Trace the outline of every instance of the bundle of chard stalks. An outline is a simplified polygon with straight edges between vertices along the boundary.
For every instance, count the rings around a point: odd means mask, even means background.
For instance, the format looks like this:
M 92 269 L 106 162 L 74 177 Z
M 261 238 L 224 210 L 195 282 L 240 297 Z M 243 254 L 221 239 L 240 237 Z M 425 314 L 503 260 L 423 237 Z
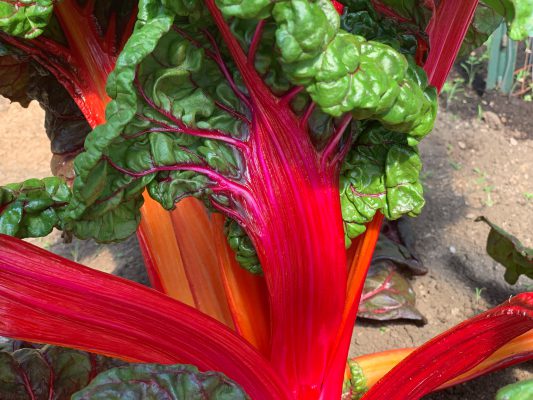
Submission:
M 52 142 L 54 177 L 0 186 L 0 335 L 14 339 L 14 352 L 0 354 L 0 398 L 19 399 L 242 399 L 418 399 L 428 393 L 532 357 L 533 293 L 524 293 L 445 332 L 420 347 L 370 355 L 347 361 L 348 350 L 363 286 L 383 219 L 419 215 L 424 204 L 418 143 L 431 132 L 437 112 L 437 96 L 457 56 L 479 46 L 506 16 L 513 38 L 531 34 L 533 4 L 519 1 L 429 0 L 111 0 L 0 0 L 0 94 L 26 106 L 35 99 L 45 108 L 47 132 Z M 48 235 L 55 227 L 66 236 L 112 243 L 138 234 L 153 289 L 84 267 L 20 240 Z

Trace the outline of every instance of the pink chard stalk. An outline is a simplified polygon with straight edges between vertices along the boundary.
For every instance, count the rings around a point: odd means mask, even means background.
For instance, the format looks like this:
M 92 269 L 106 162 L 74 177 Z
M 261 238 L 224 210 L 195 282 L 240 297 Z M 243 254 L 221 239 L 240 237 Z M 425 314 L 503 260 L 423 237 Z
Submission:
M 274 399 L 338 399 L 351 392 L 350 379 L 344 382 L 348 350 L 361 292 L 382 220 L 420 214 L 424 201 L 419 176 L 421 165 L 417 145 L 431 130 L 436 116 L 436 98 L 467 35 L 483 35 L 472 22 L 478 1 L 310 0 L 261 0 L 19 1 L 0 0 L 0 77 L 14 83 L 0 87 L 0 93 L 24 105 L 35 98 L 45 105 L 53 150 L 59 176 L 0 187 L 0 232 L 17 238 L 0 235 L 0 334 L 18 339 L 65 346 L 140 363 L 193 364 L 203 371 L 220 371 L 231 379 L 182 367 L 131 366 L 103 373 L 74 398 L 105 398 L 104 387 L 134 386 L 170 375 L 166 390 L 183 389 L 177 375 L 194 381 L 201 398 L 217 398 L 229 389 L 233 398 Z M 532 295 L 524 294 L 455 328 L 418 349 L 366 393 L 365 399 L 416 399 L 474 368 L 504 344 L 532 329 Z M 15 239 L 47 235 L 54 227 L 80 238 L 112 243 L 138 232 L 153 286 L 161 292 L 91 270 Z M 475 342 L 478 347 L 457 363 L 457 354 Z M 39 91 L 33 85 L 35 75 L 42 77 Z M 51 92 L 58 93 L 62 103 L 49 100 Z M 195 197 L 203 202 L 188 203 L 185 197 Z

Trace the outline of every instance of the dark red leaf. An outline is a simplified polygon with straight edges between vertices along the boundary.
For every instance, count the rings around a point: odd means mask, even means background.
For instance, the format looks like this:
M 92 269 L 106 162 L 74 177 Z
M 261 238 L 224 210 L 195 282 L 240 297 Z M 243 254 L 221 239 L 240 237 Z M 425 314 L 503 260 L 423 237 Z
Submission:
M 374 262 L 370 268 L 365 284 L 358 313 L 358 317 L 383 321 L 383 320 L 408 319 L 419 321 L 425 321 L 424 317 L 418 311 L 415 307 L 415 294 L 408 280 L 398 272 L 394 264 L 388 261 L 381 261 L 379 262 Z

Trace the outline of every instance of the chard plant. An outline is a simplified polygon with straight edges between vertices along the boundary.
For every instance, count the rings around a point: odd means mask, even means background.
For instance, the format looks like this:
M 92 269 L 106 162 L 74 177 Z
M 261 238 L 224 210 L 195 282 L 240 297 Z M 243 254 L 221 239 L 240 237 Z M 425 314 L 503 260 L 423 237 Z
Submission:
M 417 145 L 432 129 L 437 110 L 436 99 L 466 35 L 471 45 L 491 31 L 485 25 L 471 24 L 478 1 L 310 0 L 139 0 L 40 0 L 22 1 L 0 0 L 0 93 L 24 105 L 36 98 L 45 108 L 57 176 L 0 187 L 0 265 L 0 334 L 21 340 L 64 346 L 134 362 L 150 363 L 109 370 L 73 397 L 77 399 L 120 398 L 127 393 L 187 398 L 320 399 L 358 398 L 373 399 L 417 399 L 436 389 L 530 358 L 533 294 L 523 294 L 448 331 L 416 350 L 374 355 L 345 363 L 363 286 L 383 218 L 418 215 L 424 203 L 419 177 L 421 166 Z M 89 269 L 23 242 L 19 239 L 47 235 L 56 227 L 66 235 L 106 242 L 122 240 L 137 232 L 154 290 Z M 20 354 L 10 355 L 12 385 L 22 385 L 29 398 L 47 398 L 59 389 L 52 379 L 38 385 Z M 491 23 L 506 15 L 514 26 L 531 22 L 514 14 L 515 1 L 481 8 Z M 30 353 L 46 360 L 49 349 Z M 190 366 L 159 366 L 150 364 L 193 364 L 203 373 Z M 91 379 L 80 379 L 76 391 Z

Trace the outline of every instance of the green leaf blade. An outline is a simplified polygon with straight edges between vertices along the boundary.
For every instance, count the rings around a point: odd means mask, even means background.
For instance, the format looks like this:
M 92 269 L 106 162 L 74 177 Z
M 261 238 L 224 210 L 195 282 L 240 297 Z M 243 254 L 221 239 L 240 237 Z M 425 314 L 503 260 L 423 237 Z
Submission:
M 4 1 L 0 2 L 0 30 L 1 30 L 11 35 L 21 37 L 27 39 L 33 39 L 43 33 L 50 20 L 53 10 L 54 0 L 21 0 L 14 2 L 8 2 Z
M 504 266 L 506 270 L 504 277 L 509 284 L 515 284 L 522 273 L 533 280 L 533 249 L 527 248 L 515 237 L 490 221 L 485 217 L 481 216 L 476 219 L 476 222 L 482 221 L 491 227 L 488 238 L 486 248 L 488 254 L 497 262 Z

